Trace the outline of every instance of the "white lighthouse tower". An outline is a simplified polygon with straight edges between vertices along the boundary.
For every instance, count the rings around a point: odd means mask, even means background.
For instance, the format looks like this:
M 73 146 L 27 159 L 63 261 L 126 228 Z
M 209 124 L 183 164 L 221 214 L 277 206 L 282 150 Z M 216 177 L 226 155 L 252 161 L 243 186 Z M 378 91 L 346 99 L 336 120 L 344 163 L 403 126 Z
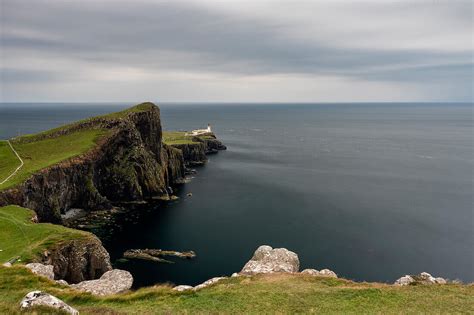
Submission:
M 213 132 L 211 130 L 211 126 L 208 122 L 207 131 L 209 133 Z

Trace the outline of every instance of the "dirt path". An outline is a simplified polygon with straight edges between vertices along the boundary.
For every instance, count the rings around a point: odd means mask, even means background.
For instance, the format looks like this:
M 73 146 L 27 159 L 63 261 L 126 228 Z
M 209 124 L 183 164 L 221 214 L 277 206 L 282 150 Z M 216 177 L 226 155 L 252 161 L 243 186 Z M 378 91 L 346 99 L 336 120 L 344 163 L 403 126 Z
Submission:
M 6 182 L 12 177 L 23 167 L 24 163 L 23 161 L 17 152 L 13 147 L 9 140 L 6 140 L 10 147 L 17 157 L 21 163 L 20 166 L 15 169 L 15 171 L 10 174 L 6 179 L 1 182 L 0 181 L 0 185 L 5 183 Z

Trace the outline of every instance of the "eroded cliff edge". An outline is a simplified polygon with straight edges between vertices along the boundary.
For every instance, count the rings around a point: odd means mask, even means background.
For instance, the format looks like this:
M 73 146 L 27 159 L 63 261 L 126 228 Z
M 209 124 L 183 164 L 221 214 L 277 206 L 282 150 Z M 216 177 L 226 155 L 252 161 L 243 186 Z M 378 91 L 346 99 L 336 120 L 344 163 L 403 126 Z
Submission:
M 107 131 L 94 148 L 82 155 L 53 165 L 34 174 L 20 185 L 0 192 L 0 205 L 16 204 L 34 210 L 37 214 L 40 222 L 61 223 L 61 214 L 73 208 L 84 209 L 88 211 L 108 209 L 115 203 L 134 201 L 142 201 L 147 199 L 168 197 L 172 186 L 183 181 L 186 171 L 186 165 L 205 163 L 207 154 L 226 147 L 212 136 L 207 139 L 197 139 L 195 143 L 183 145 L 167 145 L 163 143 L 159 108 L 151 103 L 143 103 L 122 112 L 88 119 L 68 126 L 37 135 L 34 139 L 45 137 L 57 137 L 84 129 L 103 129 Z M 32 141 L 30 137 L 20 141 Z

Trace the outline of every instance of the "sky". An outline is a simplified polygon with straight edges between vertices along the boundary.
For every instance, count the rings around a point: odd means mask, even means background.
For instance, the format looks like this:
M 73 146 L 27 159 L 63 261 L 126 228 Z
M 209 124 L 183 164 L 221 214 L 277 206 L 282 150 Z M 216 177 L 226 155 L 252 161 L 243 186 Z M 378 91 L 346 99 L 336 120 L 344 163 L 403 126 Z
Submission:
M 318 1 L 302 0 L 198 0 L 79 0 L 0 0 L 1 27 L 0 64 L 0 102 L 86 102 L 99 101 L 122 102 L 134 101 L 181 102 L 406 102 L 414 101 L 473 102 L 473 10 L 474 0 L 347 1 L 337 0 Z

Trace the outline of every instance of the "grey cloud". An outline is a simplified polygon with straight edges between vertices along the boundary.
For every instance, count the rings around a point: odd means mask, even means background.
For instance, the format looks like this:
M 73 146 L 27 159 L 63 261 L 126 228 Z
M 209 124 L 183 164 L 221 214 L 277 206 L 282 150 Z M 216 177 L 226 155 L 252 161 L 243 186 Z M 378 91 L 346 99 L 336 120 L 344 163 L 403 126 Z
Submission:
M 460 73 L 467 73 L 472 66 L 472 46 L 463 51 L 409 49 L 384 49 L 375 42 L 372 48 L 337 47 L 319 39 L 305 40 L 293 37 L 282 31 L 288 26 L 284 23 L 241 15 L 230 15 L 188 2 L 110 1 L 46 1 L 2 0 L 2 45 L 6 58 L 15 59 L 15 54 L 45 58 L 68 58 L 72 62 L 93 62 L 111 66 L 124 65 L 159 72 L 163 70 L 195 72 L 216 72 L 239 75 L 297 74 L 310 75 L 334 75 L 371 80 L 402 81 L 413 81 L 438 79 L 453 80 L 453 66 Z M 472 25 L 472 16 L 466 12 L 470 5 L 469 1 L 455 7 L 455 14 L 468 25 Z M 14 65 L 8 65 L 11 78 Z M 345 23 L 335 19 L 334 23 Z M 432 64 L 430 71 L 425 67 Z

